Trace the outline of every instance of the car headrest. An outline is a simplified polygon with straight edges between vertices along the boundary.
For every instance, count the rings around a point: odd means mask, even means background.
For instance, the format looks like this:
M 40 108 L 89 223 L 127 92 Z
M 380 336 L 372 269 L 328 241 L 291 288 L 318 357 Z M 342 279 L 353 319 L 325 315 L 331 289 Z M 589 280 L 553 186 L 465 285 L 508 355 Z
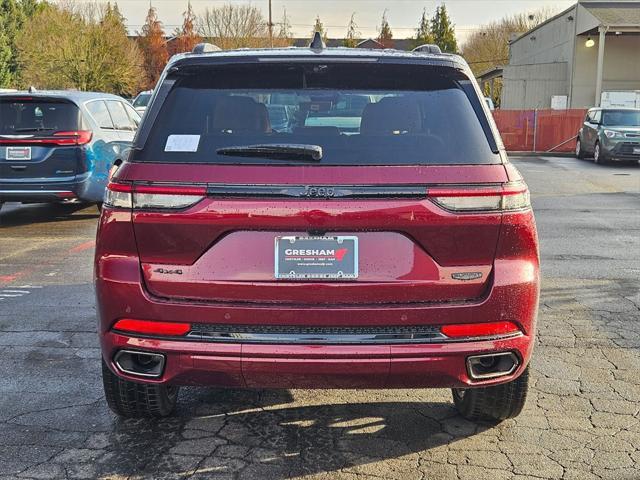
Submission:
M 419 105 L 405 98 L 399 97 L 385 97 L 378 102 L 367 104 L 363 111 L 360 128 L 360 134 L 391 134 L 418 133 L 422 131 L 422 117 Z
M 249 97 L 237 96 L 227 96 L 219 99 L 215 106 L 213 116 L 211 128 L 213 132 L 225 132 L 230 133 L 239 132 L 250 132 L 271 133 L 271 127 L 266 106 Z

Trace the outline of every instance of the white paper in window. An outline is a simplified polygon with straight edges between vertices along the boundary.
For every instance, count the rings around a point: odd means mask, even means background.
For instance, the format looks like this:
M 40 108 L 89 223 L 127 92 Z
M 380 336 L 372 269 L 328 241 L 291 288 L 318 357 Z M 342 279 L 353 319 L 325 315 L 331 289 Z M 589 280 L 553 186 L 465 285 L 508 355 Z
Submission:
M 175 134 L 173 135 L 169 135 L 165 146 L 165 152 L 197 152 L 199 144 L 200 139 L 200 135 L 195 135 Z

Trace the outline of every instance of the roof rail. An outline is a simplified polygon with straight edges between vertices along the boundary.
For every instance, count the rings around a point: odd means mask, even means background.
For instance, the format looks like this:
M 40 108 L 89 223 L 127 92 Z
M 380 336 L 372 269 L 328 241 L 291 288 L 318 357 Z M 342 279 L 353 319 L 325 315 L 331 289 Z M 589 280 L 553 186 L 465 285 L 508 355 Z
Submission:
M 203 42 L 205 43 L 199 43 L 195 45 L 191 53 L 198 54 L 216 52 L 222 51 L 222 49 L 216 45 L 209 43 Z
M 326 45 L 324 41 L 320 32 L 316 31 L 310 44 L 309 43 L 309 48 L 313 49 L 314 50 L 322 50 L 326 48 Z
M 425 44 L 418 46 L 411 51 L 416 52 L 427 53 L 436 54 L 441 54 L 442 52 L 439 46 L 434 44 Z

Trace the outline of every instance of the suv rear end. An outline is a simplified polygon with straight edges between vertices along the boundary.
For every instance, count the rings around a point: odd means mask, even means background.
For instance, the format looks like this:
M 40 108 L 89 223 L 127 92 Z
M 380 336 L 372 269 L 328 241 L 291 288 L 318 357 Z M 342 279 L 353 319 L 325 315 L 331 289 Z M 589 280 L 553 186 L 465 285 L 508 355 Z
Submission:
M 463 59 L 453 55 L 328 49 L 288 49 L 190 54 L 175 57 L 166 68 L 128 158 L 117 171 L 108 189 L 98 233 L 95 269 L 105 389 L 111 409 L 124 416 L 168 415 L 174 407 L 179 385 L 273 388 L 382 388 L 453 387 L 455 403 L 468 418 L 507 418 L 518 414 L 524 403 L 537 314 L 539 273 L 536 231 L 526 186 L 507 158 L 479 89 Z M 285 106 L 291 120 L 272 122 L 269 113 Z
M 81 202 L 102 204 L 109 171 L 130 145 L 139 116 L 122 98 L 114 95 L 90 92 L 59 91 L 0 93 L 0 203 L 10 201 L 27 203 L 44 202 Z M 109 124 L 102 123 L 106 117 Z

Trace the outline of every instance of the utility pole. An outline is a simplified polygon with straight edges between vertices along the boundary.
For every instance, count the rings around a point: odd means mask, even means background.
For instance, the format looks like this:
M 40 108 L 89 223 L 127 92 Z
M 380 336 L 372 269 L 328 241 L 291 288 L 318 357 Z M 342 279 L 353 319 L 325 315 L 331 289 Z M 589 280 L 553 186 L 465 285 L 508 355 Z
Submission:
M 268 19 L 269 36 L 270 42 L 270 47 L 273 47 L 273 32 L 272 11 L 272 0 L 269 0 L 269 5 L 268 14 L 269 18 Z

